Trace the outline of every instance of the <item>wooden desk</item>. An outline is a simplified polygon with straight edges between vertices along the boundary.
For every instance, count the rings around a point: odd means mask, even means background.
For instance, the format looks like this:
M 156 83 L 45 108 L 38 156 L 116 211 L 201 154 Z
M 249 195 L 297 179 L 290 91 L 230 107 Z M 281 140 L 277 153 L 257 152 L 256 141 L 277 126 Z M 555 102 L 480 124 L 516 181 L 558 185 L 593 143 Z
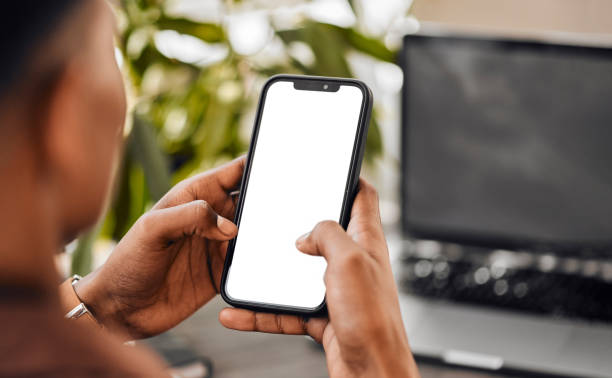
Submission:
M 244 377 L 281 378 L 291 377 L 299 378 L 328 377 L 324 355 L 320 346 L 307 337 L 250 333 L 244 333 L 225 329 L 218 323 L 217 314 L 225 305 L 221 299 L 217 298 L 173 330 L 173 335 L 181 339 L 201 354 L 210 358 L 214 362 L 215 377 L 224 378 Z M 423 378 L 471 378 L 502 377 L 502 376 L 464 370 L 459 370 L 421 362 L 420 369 Z

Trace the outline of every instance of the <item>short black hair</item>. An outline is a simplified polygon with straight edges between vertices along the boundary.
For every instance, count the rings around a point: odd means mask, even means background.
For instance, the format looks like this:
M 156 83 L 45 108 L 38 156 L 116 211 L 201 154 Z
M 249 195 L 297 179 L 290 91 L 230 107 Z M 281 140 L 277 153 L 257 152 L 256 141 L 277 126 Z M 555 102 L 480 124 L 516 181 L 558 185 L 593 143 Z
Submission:
M 9 0 L 0 5 L 2 12 L 3 20 L 0 24 L 0 45 L 4 50 L 3 57 L 0 61 L 0 97 L 4 96 L 7 90 L 17 84 L 19 78 L 26 74 L 30 60 L 45 39 L 56 30 L 65 16 L 78 5 L 88 0 Z

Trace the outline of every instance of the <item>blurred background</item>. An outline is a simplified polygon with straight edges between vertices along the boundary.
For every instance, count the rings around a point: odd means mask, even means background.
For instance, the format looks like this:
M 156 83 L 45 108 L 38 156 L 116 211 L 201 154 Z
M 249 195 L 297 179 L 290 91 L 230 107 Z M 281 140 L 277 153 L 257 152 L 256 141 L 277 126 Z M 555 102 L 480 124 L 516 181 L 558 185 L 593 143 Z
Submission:
M 382 214 L 402 295 L 402 307 L 409 335 L 425 377 L 529 376 L 528 371 L 559 377 L 559 370 L 548 369 L 561 359 L 571 366 L 599 366 L 597 371 L 565 369 L 569 376 L 610 376 L 605 355 L 612 352 L 612 306 L 597 307 L 612 295 L 612 265 L 610 248 L 558 250 L 543 244 L 530 249 L 494 245 L 466 246 L 455 240 L 420 232 L 407 222 L 406 204 L 406 181 L 407 121 L 413 126 L 432 114 L 450 112 L 473 100 L 469 94 L 480 93 L 480 109 L 490 105 L 495 112 L 507 104 L 499 100 L 499 84 L 512 88 L 511 74 L 521 72 L 510 48 L 495 63 L 466 65 L 466 50 L 456 51 L 453 39 L 442 51 L 449 65 L 408 66 L 404 35 L 420 34 L 566 43 L 576 46 L 612 46 L 612 2 L 605 0 L 316 0 L 120 0 L 116 5 L 120 33 L 115 54 L 127 80 L 130 110 L 125 131 L 126 149 L 108 211 L 95 228 L 69 245 L 61 263 L 67 272 L 85 274 L 103 262 L 129 227 L 173 185 L 191 175 L 211 168 L 247 152 L 260 88 L 269 76 L 279 73 L 356 77 L 366 82 L 373 90 L 375 102 L 362 173 L 380 190 Z M 174 330 L 149 342 L 173 356 L 205 356 L 211 360 L 217 377 L 327 377 L 324 357 L 319 347 L 306 338 L 236 333 L 221 328 L 215 319 L 223 303 L 216 299 Z M 580 95 L 564 78 L 587 78 L 592 70 L 579 71 L 576 66 L 548 79 L 533 76 L 544 84 L 523 89 L 521 97 L 554 102 Z M 487 131 L 489 139 L 509 149 L 510 162 L 521 156 L 529 167 L 541 160 L 503 143 L 515 136 Z M 602 83 L 598 105 L 609 101 L 612 59 L 587 83 Z M 603 104 L 587 109 L 602 119 L 592 137 L 608 141 L 604 131 L 612 116 Z M 435 141 L 468 141 L 469 129 L 439 129 Z M 420 155 L 427 173 L 453 172 L 452 161 L 435 169 L 439 156 Z M 461 98 L 452 99 L 453 80 L 466 79 L 470 74 L 477 78 L 488 77 L 490 86 L 479 81 L 463 82 Z M 527 118 L 496 112 L 508 122 L 525 125 L 521 139 L 533 140 Z M 440 327 L 472 316 L 480 323 L 463 325 L 469 336 Z M 604 185 L 597 197 L 612 203 L 609 177 L 602 174 Z M 612 155 L 602 153 L 594 160 L 599 167 L 612 167 Z M 481 152 L 477 137 L 463 151 L 472 157 Z M 469 303 L 444 313 L 438 303 Z M 424 194 L 452 186 L 445 181 L 434 183 Z M 590 303 L 580 301 L 586 293 L 597 293 Z M 408 118 L 406 109 L 418 106 L 415 118 Z M 418 56 L 434 59 L 433 49 Z M 611 222 L 604 218 L 601 229 L 609 230 Z M 421 323 L 420 314 L 438 323 Z M 512 313 L 480 311 L 492 307 Z M 573 343 L 575 350 L 566 352 L 565 342 Z M 505 188 L 516 194 L 516 187 L 505 182 Z M 477 163 L 495 156 L 480 154 Z M 523 349 L 530 358 L 511 353 Z M 538 88 L 551 89 L 538 98 Z M 538 340 L 551 340 L 551 344 L 538 345 Z M 475 344 L 463 343 L 456 339 L 473 340 Z M 461 222 L 473 214 L 461 214 Z M 560 141 L 568 135 L 554 134 Z M 553 298 L 542 305 L 540 298 Z M 411 164 L 420 156 L 410 155 Z M 410 87 L 405 75 L 412 75 Z M 444 68 L 427 72 L 428 67 Z
M 373 173 L 385 158 L 383 124 L 397 128 L 398 114 L 394 101 L 402 85 L 402 73 L 396 62 L 403 32 L 416 30 L 418 23 L 409 13 L 411 2 L 402 0 L 372 1 L 320 0 L 316 1 L 282 0 L 259 1 L 185 0 L 123 0 L 115 7 L 120 31 L 116 54 L 127 79 L 130 109 L 125 135 L 127 144 L 114 195 L 106 216 L 97 227 L 69 248 L 72 272 L 83 274 L 99 264 L 140 215 L 149 208 L 174 184 L 196 173 L 212 168 L 246 152 L 248 145 L 260 89 L 267 78 L 275 74 L 284 73 L 363 78 L 371 86 L 377 100 L 367 142 L 366 169 Z

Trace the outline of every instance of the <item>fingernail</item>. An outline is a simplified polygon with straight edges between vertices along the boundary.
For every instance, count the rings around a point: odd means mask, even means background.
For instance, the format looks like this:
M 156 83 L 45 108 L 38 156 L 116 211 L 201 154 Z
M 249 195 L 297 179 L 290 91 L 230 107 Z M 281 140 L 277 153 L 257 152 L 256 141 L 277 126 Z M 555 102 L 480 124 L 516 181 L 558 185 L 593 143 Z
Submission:
M 232 222 L 221 216 L 217 216 L 217 225 L 219 229 L 223 234 L 227 235 L 231 235 L 235 232 L 236 228 L 236 227 Z
M 306 233 L 301 236 L 296 240 L 296 244 L 300 244 L 304 242 L 308 237 L 310 234 L 310 232 Z

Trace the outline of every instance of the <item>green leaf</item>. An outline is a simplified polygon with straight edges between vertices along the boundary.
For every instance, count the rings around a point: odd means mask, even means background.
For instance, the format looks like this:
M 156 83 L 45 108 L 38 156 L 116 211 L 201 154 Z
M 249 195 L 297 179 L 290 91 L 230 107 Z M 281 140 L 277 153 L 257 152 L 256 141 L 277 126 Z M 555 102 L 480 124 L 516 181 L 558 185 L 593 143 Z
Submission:
M 366 141 L 366 147 L 364 155 L 364 159 L 369 163 L 373 162 L 375 158 L 381 155 L 383 150 L 383 144 L 381 131 L 378 123 L 375 116 L 376 111 L 373 111 Z
M 151 197 L 156 201 L 160 199 L 170 188 L 171 180 L 165 155 L 158 145 L 157 139 L 151 126 L 140 117 L 134 117 L 133 127 L 129 141 L 128 150 L 133 159 L 143 168 L 144 175 Z
M 115 217 L 113 221 L 114 226 L 111 235 L 114 240 L 118 240 L 122 238 L 139 217 L 143 214 L 150 197 L 146 184 L 142 167 L 133 160 L 129 153 L 124 156 L 124 163 L 120 172 L 120 177 L 117 195 L 112 207 L 107 215 Z
M 209 43 L 217 43 L 226 41 L 224 30 L 220 25 L 208 23 L 199 23 L 183 18 L 170 18 L 163 15 L 157 22 L 157 27 L 161 30 L 174 30 L 183 34 L 189 34 Z
M 353 48 L 363 53 L 383 61 L 394 63 L 396 62 L 396 54 L 390 50 L 380 41 L 376 39 L 367 37 L 352 28 L 348 29 L 344 29 L 336 27 L 344 36 L 346 42 Z
M 115 240 L 119 240 L 127 230 L 129 226 L 130 191 L 129 184 L 129 178 L 131 165 L 131 159 L 126 154 L 121 168 L 117 196 L 113 204 L 113 209 L 112 214 L 115 218 L 114 223 L 114 228 L 112 236 Z
M 282 31 L 278 32 L 279 37 L 287 44 L 296 41 L 304 42 L 310 46 L 315 56 L 316 60 L 314 66 L 306 74 L 314 74 L 327 76 L 344 77 L 350 77 L 351 73 L 344 53 L 346 49 L 345 37 L 334 26 L 326 24 L 314 22 L 308 22 L 298 29 Z
M 99 233 L 99 226 L 97 226 L 83 234 L 78 239 L 77 246 L 72 255 L 71 268 L 71 274 L 77 274 L 83 276 L 92 271 L 93 265 L 93 245 Z

